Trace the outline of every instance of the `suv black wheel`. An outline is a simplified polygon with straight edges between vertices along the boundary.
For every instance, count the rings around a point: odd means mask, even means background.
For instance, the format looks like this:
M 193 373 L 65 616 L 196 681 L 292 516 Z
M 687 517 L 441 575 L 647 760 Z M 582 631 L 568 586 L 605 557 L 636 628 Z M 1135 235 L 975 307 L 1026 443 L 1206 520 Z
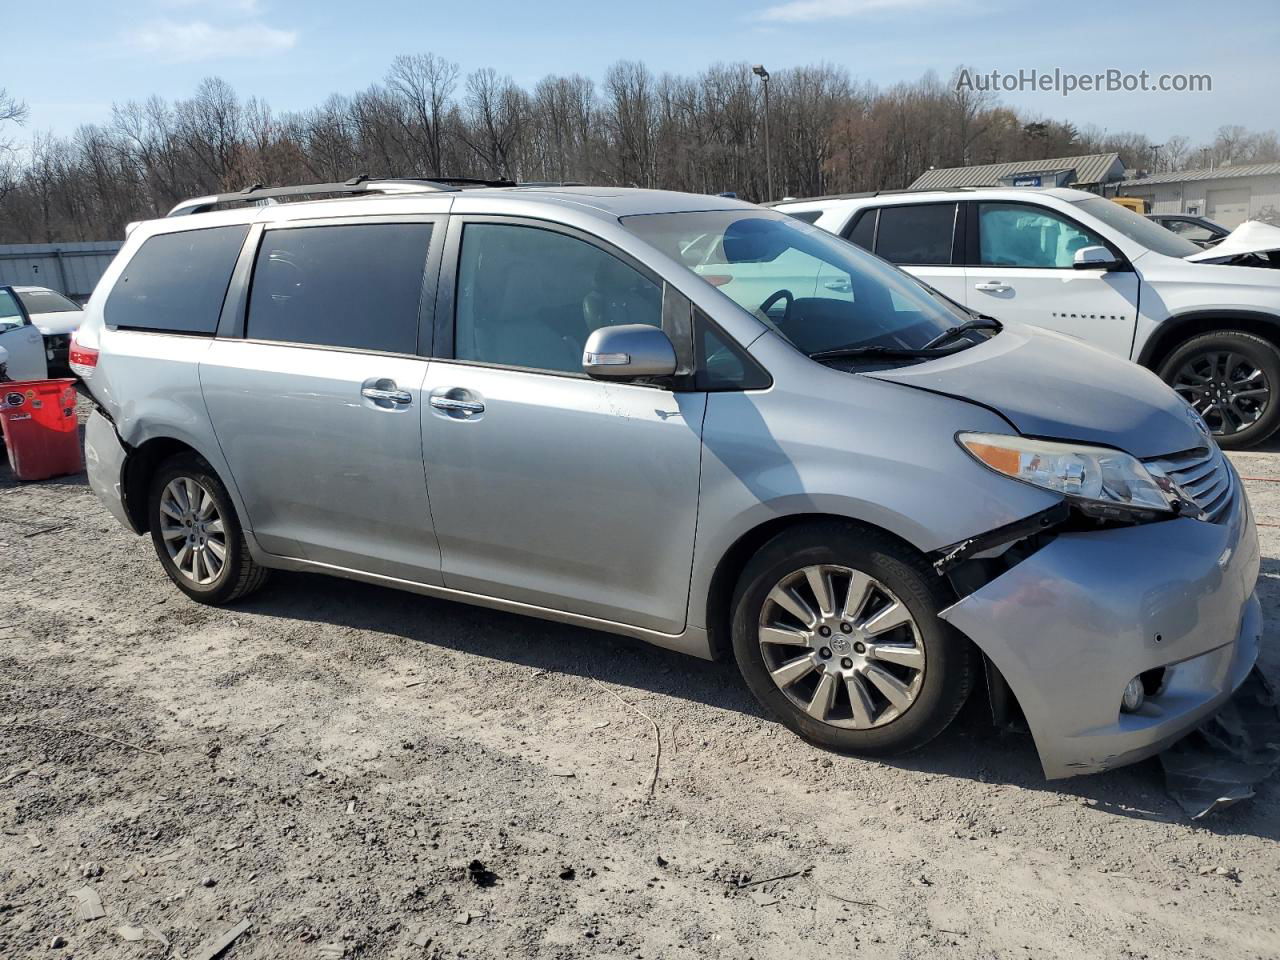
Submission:
M 1274 343 L 1245 331 L 1228 330 L 1196 336 L 1183 343 L 1169 355 L 1160 367 L 1159 375 L 1200 412 L 1220 445 L 1225 448 L 1243 448 L 1263 441 L 1280 427 L 1280 351 Z
M 258 589 L 265 581 L 269 572 L 252 559 L 233 506 L 225 487 L 205 460 L 194 454 L 179 454 L 165 461 L 154 474 L 149 491 L 148 510 L 152 540 L 160 562 L 171 579 L 185 594 L 200 602 L 217 605 L 234 601 Z
M 881 532 L 854 525 L 833 522 L 808 524 L 785 531 L 764 545 L 743 571 L 733 602 L 733 644 L 737 663 L 749 688 L 765 707 L 806 741 L 843 752 L 883 756 L 919 748 L 946 729 L 962 706 L 973 684 L 974 658 L 969 642 L 936 614 L 952 601 L 947 587 L 922 557 Z

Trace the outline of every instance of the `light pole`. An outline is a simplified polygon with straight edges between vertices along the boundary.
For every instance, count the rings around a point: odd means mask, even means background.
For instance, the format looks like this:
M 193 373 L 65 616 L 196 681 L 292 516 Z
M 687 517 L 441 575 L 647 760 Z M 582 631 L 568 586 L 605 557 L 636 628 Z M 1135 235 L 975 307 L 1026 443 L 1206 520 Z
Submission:
M 1152 157 L 1152 173 L 1159 173 L 1158 165 L 1159 163 L 1159 151 L 1165 145 L 1161 144 L 1155 145 L 1151 145 Z
M 772 199 L 773 188 L 769 126 L 769 98 L 768 87 L 770 75 L 763 65 L 758 64 L 752 67 L 752 72 L 761 79 L 763 87 L 764 109 L 764 132 L 767 178 L 767 192 L 766 201 Z

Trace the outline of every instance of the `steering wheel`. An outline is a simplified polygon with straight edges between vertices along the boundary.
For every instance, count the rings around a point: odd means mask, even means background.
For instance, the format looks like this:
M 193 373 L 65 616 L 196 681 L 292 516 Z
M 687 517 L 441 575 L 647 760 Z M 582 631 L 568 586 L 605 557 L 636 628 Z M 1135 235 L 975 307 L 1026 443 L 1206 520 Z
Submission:
M 768 297 L 761 305 L 758 309 L 760 313 L 767 316 L 770 308 L 780 300 L 785 298 L 787 302 L 782 319 L 784 323 L 788 321 L 791 309 L 796 299 L 792 292 L 785 288 L 777 291 Z

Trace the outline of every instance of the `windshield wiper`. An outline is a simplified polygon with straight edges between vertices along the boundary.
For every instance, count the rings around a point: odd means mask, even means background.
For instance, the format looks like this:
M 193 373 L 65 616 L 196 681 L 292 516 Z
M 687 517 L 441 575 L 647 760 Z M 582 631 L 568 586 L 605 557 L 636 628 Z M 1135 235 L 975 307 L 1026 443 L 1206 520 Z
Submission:
M 939 347 L 943 344 L 950 341 L 963 334 L 976 329 L 990 329 L 998 332 L 1002 328 L 1002 324 L 994 318 L 983 316 L 979 316 L 953 327 L 948 328 L 938 335 L 923 345 L 921 349 L 927 350 Z
M 925 348 L 911 349 L 887 347 L 882 345 L 871 345 L 867 346 L 848 346 L 819 351 L 809 355 L 810 359 L 817 360 L 857 358 L 862 357 L 906 358 L 924 358 L 948 356 L 959 351 L 955 349 L 941 349 Z

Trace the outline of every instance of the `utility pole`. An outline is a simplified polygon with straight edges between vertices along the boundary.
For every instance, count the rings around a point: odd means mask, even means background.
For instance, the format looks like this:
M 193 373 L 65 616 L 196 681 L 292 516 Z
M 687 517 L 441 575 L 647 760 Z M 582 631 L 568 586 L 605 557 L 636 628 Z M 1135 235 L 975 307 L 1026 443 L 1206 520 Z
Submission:
M 773 191 L 773 184 L 771 160 L 771 152 L 769 128 L 769 83 L 770 75 L 763 65 L 757 64 L 752 69 L 753 73 L 761 79 L 763 89 L 764 111 L 764 133 L 767 179 L 767 194 L 765 200 L 768 201 L 772 199 Z

